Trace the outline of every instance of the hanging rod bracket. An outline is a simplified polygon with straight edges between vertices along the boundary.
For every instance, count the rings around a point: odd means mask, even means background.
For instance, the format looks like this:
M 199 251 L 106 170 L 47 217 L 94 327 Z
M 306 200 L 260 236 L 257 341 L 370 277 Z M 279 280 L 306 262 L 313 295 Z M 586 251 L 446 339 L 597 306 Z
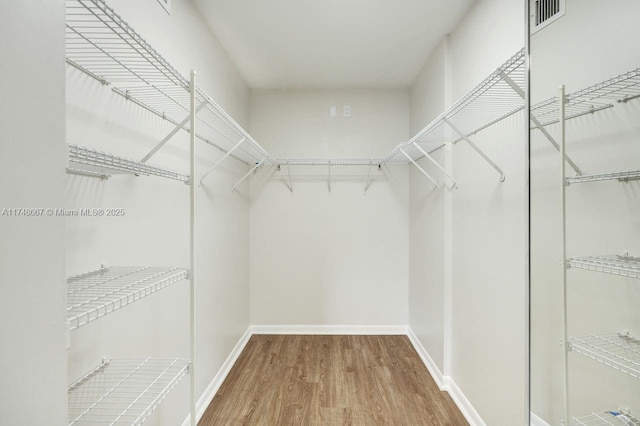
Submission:
M 424 156 L 426 158 L 436 167 L 452 181 L 452 185 L 451 189 L 456 189 L 458 188 L 458 184 L 456 180 L 431 156 L 424 150 L 423 150 L 421 146 L 419 146 L 417 142 L 413 142 L 413 146 L 415 146 Z M 443 146 L 445 145 L 440 145 Z
M 439 186 L 438 182 L 425 171 L 410 155 L 405 152 L 403 148 L 399 148 L 399 152 L 403 154 L 422 174 L 438 188 Z

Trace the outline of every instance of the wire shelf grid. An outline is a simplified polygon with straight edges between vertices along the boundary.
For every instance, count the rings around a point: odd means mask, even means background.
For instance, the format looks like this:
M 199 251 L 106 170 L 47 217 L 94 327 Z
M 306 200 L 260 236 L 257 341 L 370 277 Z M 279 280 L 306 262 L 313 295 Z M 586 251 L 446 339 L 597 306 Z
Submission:
M 163 360 L 108 360 L 68 387 L 68 415 L 69 425 L 96 424 L 125 425 L 141 425 L 151 414 L 177 384 L 189 371 L 189 362 L 181 359 Z
M 566 107 L 565 120 L 575 118 L 613 107 L 617 103 L 624 103 L 640 97 L 640 68 L 633 70 L 573 93 L 566 95 Z M 559 106 L 558 99 L 554 97 L 531 106 L 531 113 L 536 116 L 543 126 L 557 123 L 559 119 Z
M 615 255 L 611 256 L 597 256 L 574 258 L 567 259 L 567 266 L 570 267 L 592 271 L 600 272 L 615 275 L 632 278 L 640 278 L 640 258 L 624 255 Z
M 87 172 L 100 173 L 105 175 L 117 173 L 121 173 L 150 176 L 157 176 L 189 183 L 189 176 L 146 164 L 127 159 L 95 150 L 75 145 L 69 145 L 69 161 L 75 166 L 74 169 L 83 170 Z
M 640 340 L 632 336 L 625 332 L 603 335 L 591 335 L 580 337 L 573 337 L 569 339 L 570 349 L 577 353 L 597 361 L 631 376 L 640 379 Z
M 640 426 L 640 419 L 630 414 L 617 411 L 607 411 L 609 412 L 595 413 L 585 416 L 577 417 L 573 417 L 570 422 L 570 426 Z
M 525 53 L 523 48 L 508 60 L 472 90 L 420 131 L 408 141 L 398 145 L 382 163 L 389 162 L 404 150 L 412 158 L 416 159 L 422 156 L 420 151 L 412 146 L 414 142 L 422 144 L 429 149 L 434 148 L 446 142 L 458 142 L 464 139 L 460 134 L 450 131 L 448 122 L 455 126 L 465 137 L 469 137 L 500 122 L 524 109 L 524 89 L 526 85 Z
M 316 158 L 312 159 L 276 159 L 277 166 L 378 166 L 382 160 L 378 158 L 326 158 L 328 159 L 320 158 Z
M 107 85 L 113 85 L 113 91 L 151 112 L 190 132 L 188 123 L 183 121 L 190 113 L 190 82 L 154 49 L 102 0 L 65 0 L 66 10 L 66 59 L 68 64 Z M 247 164 L 253 164 L 263 158 L 273 159 L 253 138 L 201 89 L 196 88 L 196 105 L 203 105 L 197 119 L 203 131 L 197 133 L 196 137 L 226 153 L 240 138 L 246 138 L 246 142 L 234 153 L 233 157 Z
M 188 269 L 171 267 L 154 267 L 114 266 L 71 277 L 67 279 L 67 320 L 70 330 L 78 328 L 171 285 L 188 278 L 189 274 Z
M 617 180 L 623 182 L 640 179 L 640 170 L 631 170 L 633 171 L 610 172 L 597 174 L 577 176 L 570 177 L 566 178 L 567 184 L 583 183 L 599 181 L 613 180 Z

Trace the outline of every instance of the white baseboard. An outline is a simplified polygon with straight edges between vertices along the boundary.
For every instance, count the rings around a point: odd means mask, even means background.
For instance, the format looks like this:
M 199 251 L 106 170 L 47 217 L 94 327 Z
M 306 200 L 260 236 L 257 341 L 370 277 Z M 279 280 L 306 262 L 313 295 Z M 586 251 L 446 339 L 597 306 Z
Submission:
M 406 335 L 408 331 L 407 326 L 380 326 L 346 325 L 254 325 L 250 327 L 253 334 L 286 334 L 317 335 L 321 334 L 336 335 Z
M 550 426 L 550 424 L 545 421 L 540 417 L 534 413 L 532 412 L 529 414 L 531 415 L 530 422 L 530 426 Z
M 229 373 L 234 364 L 245 347 L 252 335 L 251 327 L 249 327 L 241 337 L 231 352 L 201 396 L 196 403 L 196 412 L 197 420 L 199 421 L 215 396 L 217 392 Z M 190 426 L 191 415 L 189 414 L 181 426 Z
M 442 373 L 438 367 L 413 331 L 413 330 L 409 328 L 407 335 L 413 346 L 416 351 L 427 368 L 432 377 L 438 386 L 440 390 L 443 390 L 444 382 Z
M 450 376 L 444 376 L 438 367 L 410 327 L 407 335 L 418 354 L 433 378 L 441 390 L 448 392 L 467 421 L 472 426 L 486 426 L 485 423 L 467 398 L 461 390 Z

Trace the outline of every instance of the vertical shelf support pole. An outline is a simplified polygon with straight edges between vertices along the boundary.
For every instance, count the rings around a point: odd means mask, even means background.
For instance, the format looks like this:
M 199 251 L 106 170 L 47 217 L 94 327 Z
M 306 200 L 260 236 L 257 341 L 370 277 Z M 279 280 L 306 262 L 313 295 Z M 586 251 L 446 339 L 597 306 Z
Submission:
M 399 151 L 400 152 L 416 167 L 420 170 L 421 173 L 427 177 L 429 181 L 431 181 L 438 189 L 439 185 L 438 182 L 429 175 L 416 161 L 401 148 Z
M 560 136 L 560 142 L 561 184 L 562 234 L 562 257 L 563 301 L 563 355 L 564 373 L 563 380 L 564 412 L 564 422 L 565 426 L 569 426 L 569 395 L 568 354 L 569 350 L 568 337 L 568 314 L 567 310 L 568 306 L 567 293 L 567 280 L 566 225 L 566 173 L 565 150 L 565 105 L 566 101 L 564 84 L 559 88 L 559 114 Z
M 464 135 L 450 120 L 445 117 L 443 119 L 453 131 L 469 145 L 473 149 L 487 162 L 500 174 L 500 181 L 503 182 L 505 181 L 505 175 L 502 169 L 492 160 L 476 145 L 470 140 L 468 136 Z
M 197 421 L 196 417 L 195 358 L 195 161 L 196 157 L 195 152 L 195 142 L 196 108 L 195 104 L 196 98 L 196 73 L 194 69 L 191 71 L 190 92 L 190 180 L 189 184 L 190 188 L 190 271 L 189 275 L 190 283 L 190 420 L 191 426 L 196 426 Z
M 417 144 L 417 142 L 413 142 L 413 144 L 425 157 L 426 158 L 448 177 L 452 182 L 453 186 L 452 188 L 454 189 L 458 187 L 457 181 L 441 166 L 436 161 L 433 157 L 432 157 Z

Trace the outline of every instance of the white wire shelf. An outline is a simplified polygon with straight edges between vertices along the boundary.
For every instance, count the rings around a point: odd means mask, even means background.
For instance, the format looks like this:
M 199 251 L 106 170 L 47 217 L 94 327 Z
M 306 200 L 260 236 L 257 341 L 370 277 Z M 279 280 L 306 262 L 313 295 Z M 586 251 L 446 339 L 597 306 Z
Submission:
M 175 283 L 188 278 L 189 274 L 188 269 L 169 267 L 159 267 L 113 266 L 67 278 L 67 320 L 70 330 L 76 329 L 154 293 Z
M 640 258 L 624 255 L 614 255 L 610 256 L 596 256 L 576 258 L 571 258 L 567 260 L 568 267 L 570 267 L 592 271 L 633 278 L 640 278 Z
M 113 91 L 149 111 L 169 121 L 177 127 L 189 131 L 188 118 L 190 111 L 190 82 L 154 49 L 102 0 L 65 0 L 66 10 L 66 60 L 68 64 L 106 85 L 112 85 Z M 201 89 L 196 88 L 196 105 L 199 109 L 197 138 L 226 153 L 242 138 L 245 142 L 234 152 L 233 157 L 247 164 L 254 164 L 264 158 L 273 159 L 253 138 Z
M 115 174 L 129 174 L 149 176 L 157 176 L 189 183 L 189 176 L 146 164 L 127 159 L 95 150 L 75 145 L 69 145 L 69 161 L 73 166 L 72 170 L 89 174 L 98 174 L 100 177 Z
M 420 131 L 412 138 L 396 147 L 381 163 L 386 163 L 399 156 L 402 150 L 408 153 L 411 158 L 418 159 L 424 155 L 412 144 L 419 143 L 427 149 L 433 149 L 447 142 L 458 142 L 494 125 L 524 109 L 524 89 L 526 85 L 525 53 L 523 48 L 513 56 L 450 108 L 444 112 Z M 459 133 L 448 129 L 451 125 L 455 126 Z
M 326 159 L 316 158 L 314 159 L 276 159 L 276 164 L 279 166 L 378 166 L 383 160 L 374 158 L 328 158 Z
M 607 411 L 609 412 L 593 413 L 589 415 L 580 417 L 573 417 L 570 422 L 570 426 L 640 426 L 640 419 L 628 413 L 624 413 L 619 411 Z
M 617 180 L 623 182 L 627 182 L 632 180 L 636 180 L 640 179 L 640 170 L 631 170 L 633 171 L 612 172 L 588 175 L 576 176 L 566 178 L 567 184 L 584 183 L 599 181 L 613 180 Z
M 613 107 L 617 103 L 624 103 L 640 97 L 640 68 L 633 70 L 586 88 L 576 92 L 566 95 L 566 112 L 565 116 L 567 120 Z M 545 126 L 559 122 L 559 108 L 558 99 L 554 97 L 531 106 L 531 113 L 536 116 L 542 125 Z
M 580 337 L 572 337 L 569 339 L 570 349 L 577 353 L 597 361 L 631 376 L 640 379 L 640 340 L 625 332 L 602 335 L 591 335 Z
M 189 371 L 189 362 L 181 359 L 165 360 L 108 360 L 68 387 L 68 415 L 69 425 L 99 424 L 120 425 L 141 425 L 158 406 L 176 385 Z

